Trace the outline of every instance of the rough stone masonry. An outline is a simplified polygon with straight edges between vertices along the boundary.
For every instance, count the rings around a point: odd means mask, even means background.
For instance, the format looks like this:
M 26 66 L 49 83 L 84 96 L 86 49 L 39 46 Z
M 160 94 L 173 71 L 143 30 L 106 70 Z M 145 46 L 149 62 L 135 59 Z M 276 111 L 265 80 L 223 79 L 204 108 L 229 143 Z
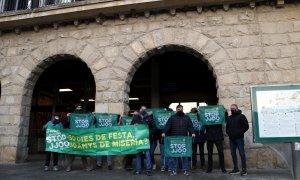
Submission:
M 195 11 L 179 12 L 174 15 L 164 13 L 153 15 L 149 17 L 133 17 L 123 20 L 117 19 L 105 21 L 102 25 L 93 23 L 76 26 L 64 26 L 57 29 L 45 28 L 37 32 L 31 31 L 25 31 L 18 35 L 13 33 L 3 34 L 0 38 L 0 71 L 1 89 L 0 112 L 0 162 L 21 162 L 25 160 L 28 154 L 27 143 L 32 94 L 34 86 L 41 74 L 54 63 L 63 59 L 69 57 L 85 62 L 91 70 L 94 76 L 96 85 L 96 92 L 95 111 L 100 112 L 121 113 L 128 108 L 128 98 L 130 83 L 134 73 L 144 61 L 156 53 L 175 48 L 183 51 L 192 53 L 208 64 L 216 79 L 217 95 L 221 104 L 228 108 L 232 103 L 239 104 L 241 109 L 248 119 L 250 124 L 250 129 L 245 137 L 247 158 L 249 167 L 264 168 L 286 168 L 286 162 L 275 152 L 268 147 L 261 144 L 253 143 L 251 115 L 250 85 L 264 85 L 296 83 L 300 83 L 300 5 L 288 4 L 279 9 L 271 6 L 258 6 L 253 9 L 247 7 L 237 8 L 231 8 L 226 12 L 222 10 L 204 12 L 200 14 Z M 228 138 L 225 138 L 225 154 L 227 167 L 231 167 L 231 159 Z M 121 159 L 115 158 L 116 162 L 120 165 Z

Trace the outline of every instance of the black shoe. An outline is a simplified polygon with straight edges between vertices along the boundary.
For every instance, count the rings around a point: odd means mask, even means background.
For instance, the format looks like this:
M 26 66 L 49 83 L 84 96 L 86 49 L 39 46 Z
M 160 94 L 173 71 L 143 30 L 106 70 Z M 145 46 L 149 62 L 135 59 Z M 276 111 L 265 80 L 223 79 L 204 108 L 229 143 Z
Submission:
M 238 169 L 233 169 L 233 170 L 228 173 L 232 175 L 239 174 L 240 173 Z
M 206 171 L 206 173 L 211 173 L 212 171 L 212 169 L 208 168 Z
M 112 166 L 110 164 L 108 167 L 108 170 L 112 170 Z
M 141 173 L 142 172 L 136 171 L 134 171 L 133 175 L 140 175 Z
M 151 174 L 152 176 L 151 171 L 147 171 L 146 174 L 147 176 L 151 176 Z
M 126 169 L 128 171 L 132 170 L 133 168 L 131 166 L 127 166 Z
M 102 165 L 96 165 L 97 170 L 98 169 L 101 169 L 102 167 Z
M 227 173 L 226 169 L 222 169 L 222 173 Z
M 247 174 L 247 170 L 244 168 L 243 167 L 241 174 L 241 176 L 246 176 Z

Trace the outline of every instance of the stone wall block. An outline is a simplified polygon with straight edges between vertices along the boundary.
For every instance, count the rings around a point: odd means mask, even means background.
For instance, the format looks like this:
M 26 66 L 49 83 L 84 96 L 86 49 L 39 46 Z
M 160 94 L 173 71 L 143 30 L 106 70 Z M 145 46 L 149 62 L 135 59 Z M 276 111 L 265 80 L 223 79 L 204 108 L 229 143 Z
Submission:
M 268 82 L 271 83 L 281 83 L 283 78 L 282 75 L 281 71 L 267 71 L 266 73 Z
M 96 72 L 104 68 L 108 67 L 108 64 L 105 58 L 103 58 L 99 59 L 92 67 L 92 70 Z
M 217 43 L 213 41 L 209 41 L 205 46 L 202 51 L 200 51 L 205 58 L 208 59 L 213 56 L 216 52 L 219 52 L 217 51 L 221 49 L 221 48 Z
M 130 70 L 132 67 L 134 65 L 123 57 L 118 57 L 115 62 L 114 61 L 113 67 L 123 69 L 125 71 L 130 71 Z
M 239 84 L 240 83 L 242 85 L 248 84 L 252 84 L 253 80 L 252 79 L 252 73 L 250 72 L 246 72 L 244 73 L 238 73 Z
M 218 52 L 214 53 L 214 55 L 208 59 L 209 62 L 213 67 L 218 65 L 225 61 L 229 61 L 231 59 L 226 51 L 222 49 L 221 48 Z
M 234 32 L 235 35 L 242 36 L 250 34 L 249 33 L 249 27 L 246 25 L 237 25 L 233 26 L 234 28 L 233 32 Z
M 131 49 L 133 48 L 127 47 L 122 51 L 122 53 L 125 58 L 131 62 L 135 62 L 138 58 L 138 57 L 134 51 Z
M 104 68 L 100 70 L 94 75 L 95 77 L 95 81 L 97 82 L 99 80 L 105 80 L 110 79 L 110 72 L 109 68 Z
M 140 57 L 141 57 L 145 56 L 145 52 L 146 52 L 145 48 L 143 46 L 140 41 L 135 41 L 133 42 L 129 45 L 137 56 Z
M 141 42 L 144 47 L 147 51 L 151 50 L 155 48 L 155 46 L 152 36 L 148 34 L 149 35 L 146 35 L 142 37 L 140 42 Z
M 300 43 L 300 32 L 296 32 L 298 33 L 290 33 L 289 36 L 290 42 L 295 43 Z
M 271 34 L 273 35 L 263 35 L 262 38 L 262 43 L 267 46 L 281 45 L 285 45 L 289 43 L 288 40 L 288 36 L 284 34 L 273 34 L 275 35 Z
M 238 77 L 236 73 L 230 73 L 232 74 L 227 74 L 218 76 L 217 81 L 219 85 L 219 86 L 226 85 L 231 85 L 238 84 Z
M 294 21 L 293 24 L 293 28 L 295 32 L 296 32 L 300 31 L 300 21 Z

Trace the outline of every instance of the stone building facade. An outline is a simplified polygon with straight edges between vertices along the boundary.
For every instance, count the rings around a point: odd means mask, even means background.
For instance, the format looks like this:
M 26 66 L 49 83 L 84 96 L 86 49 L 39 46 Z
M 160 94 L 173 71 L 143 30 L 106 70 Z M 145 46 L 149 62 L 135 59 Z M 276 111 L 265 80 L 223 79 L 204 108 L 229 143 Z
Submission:
M 95 112 L 123 113 L 128 108 L 130 84 L 134 74 L 141 65 L 145 61 L 155 54 L 170 50 L 178 50 L 193 54 L 203 60 L 212 71 L 216 79 L 217 95 L 220 104 L 228 107 L 233 103 L 239 104 L 241 109 L 248 119 L 250 124 L 250 129 L 245 137 L 247 158 L 249 167 L 266 168 L 286 168 L 286 163 L 283 158 L 269 147 L 261 144 L 253 143 L 251 115 L 250 86 L 255 85 L 288 84 L 300 83 L 300 6 L 296 4 L 286 4 L 283 9 L 268 5 L 262 5 L 254 8 L 246 7 L 233 7 L 226 11 L 221 9 L 198 12 L 190 10 L 171 13 L 164 12 L 145 16 L 130 17 L 122 19 L 108 19 L 101 24 L 93 23 L 82 23 L 77 26 L 71 25 L 54 28 L 42 28 L 38 31 L 24 31 L 20 33 L 3 33 L 0 37 L 0 71 L 1 89 L 0 112 L 0 162 L 22 162 L 27 158 L 28 152 L 27 144 L 32 95 L 35 84 L 42 73 L 53 64 L 67 57 L 72 57 L 86 63 L 94 76 L 96 87 Z M 227 138 L 225 138 L 226 149 L 225 154 L 227 167 L 231 166 L 231 157 Z

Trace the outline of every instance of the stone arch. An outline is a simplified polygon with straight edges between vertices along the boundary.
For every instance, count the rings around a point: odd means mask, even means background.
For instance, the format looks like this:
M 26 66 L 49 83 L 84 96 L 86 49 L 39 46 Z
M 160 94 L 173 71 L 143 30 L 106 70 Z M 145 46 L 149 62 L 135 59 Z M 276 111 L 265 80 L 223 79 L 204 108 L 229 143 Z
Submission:
M 128 95 L 129 91 L 130 83 L 134 74 L 141 64 L 154 54 L 159 53 L 165 49 L 171 48 L 175 48 L 184 49 L 184 51 L 189 52 L 197 56 L 201 56 L 212 71 L 216 79 L 217 90 L 220 85 L 224 85 L 232 83 L 232 80 L 227 82 L 227 78 L 234 78 L 237 82 L 237 76 L 234 72 L 232 62 L 229 60 L 231 59 L 227 52 L 217 43 L 211 39 L 197 31 L 188 29 L 176 28 L 166 28 L 164 29 L 155 30 L 138 38 L 130 43 L 129 45 L 122 50 L 117 60 L 114 62 L 112 67 L 118 70 L 124 82 L 124 97 L 123 101 L 126 105 L 128 102 Z
M 20 59 L 22 65 L 18 66 L 10 67 L 4 70 L 6 72 L 2 78 L 9 83 L 6 83 L 3 93 L 5 93 L 5 101 L 13 101 L 12 98 L 15 97 L 14 101 L 4 107 L 8 110 L 6 114 L 2 114 L 3 116 L 7 116 L 15 122 L 12 126 L 13 130 L 13 134 L 9 135 L 16 139 L 15 143 L 9 151 L 14 153 L 6 161 L 12 161 L 23 162 L 27 157 L 27 139 L 29 128 L 29 123 L 31 104 L 32 95 L 35 84 L 42 73 L 53 64 L 66 58 L 70 58 L 81 61 L 86 63 L 94 76 L 95 82 L 97 82 L 97 79 L 95 75 L 101 69 L 107 67 L 107 61 L 99 50 L 92 45 L 84 41 L 80 41 L 72 38 L 66 38 L 62 39 L 54 40 L 35 49 L 24 59 Z

